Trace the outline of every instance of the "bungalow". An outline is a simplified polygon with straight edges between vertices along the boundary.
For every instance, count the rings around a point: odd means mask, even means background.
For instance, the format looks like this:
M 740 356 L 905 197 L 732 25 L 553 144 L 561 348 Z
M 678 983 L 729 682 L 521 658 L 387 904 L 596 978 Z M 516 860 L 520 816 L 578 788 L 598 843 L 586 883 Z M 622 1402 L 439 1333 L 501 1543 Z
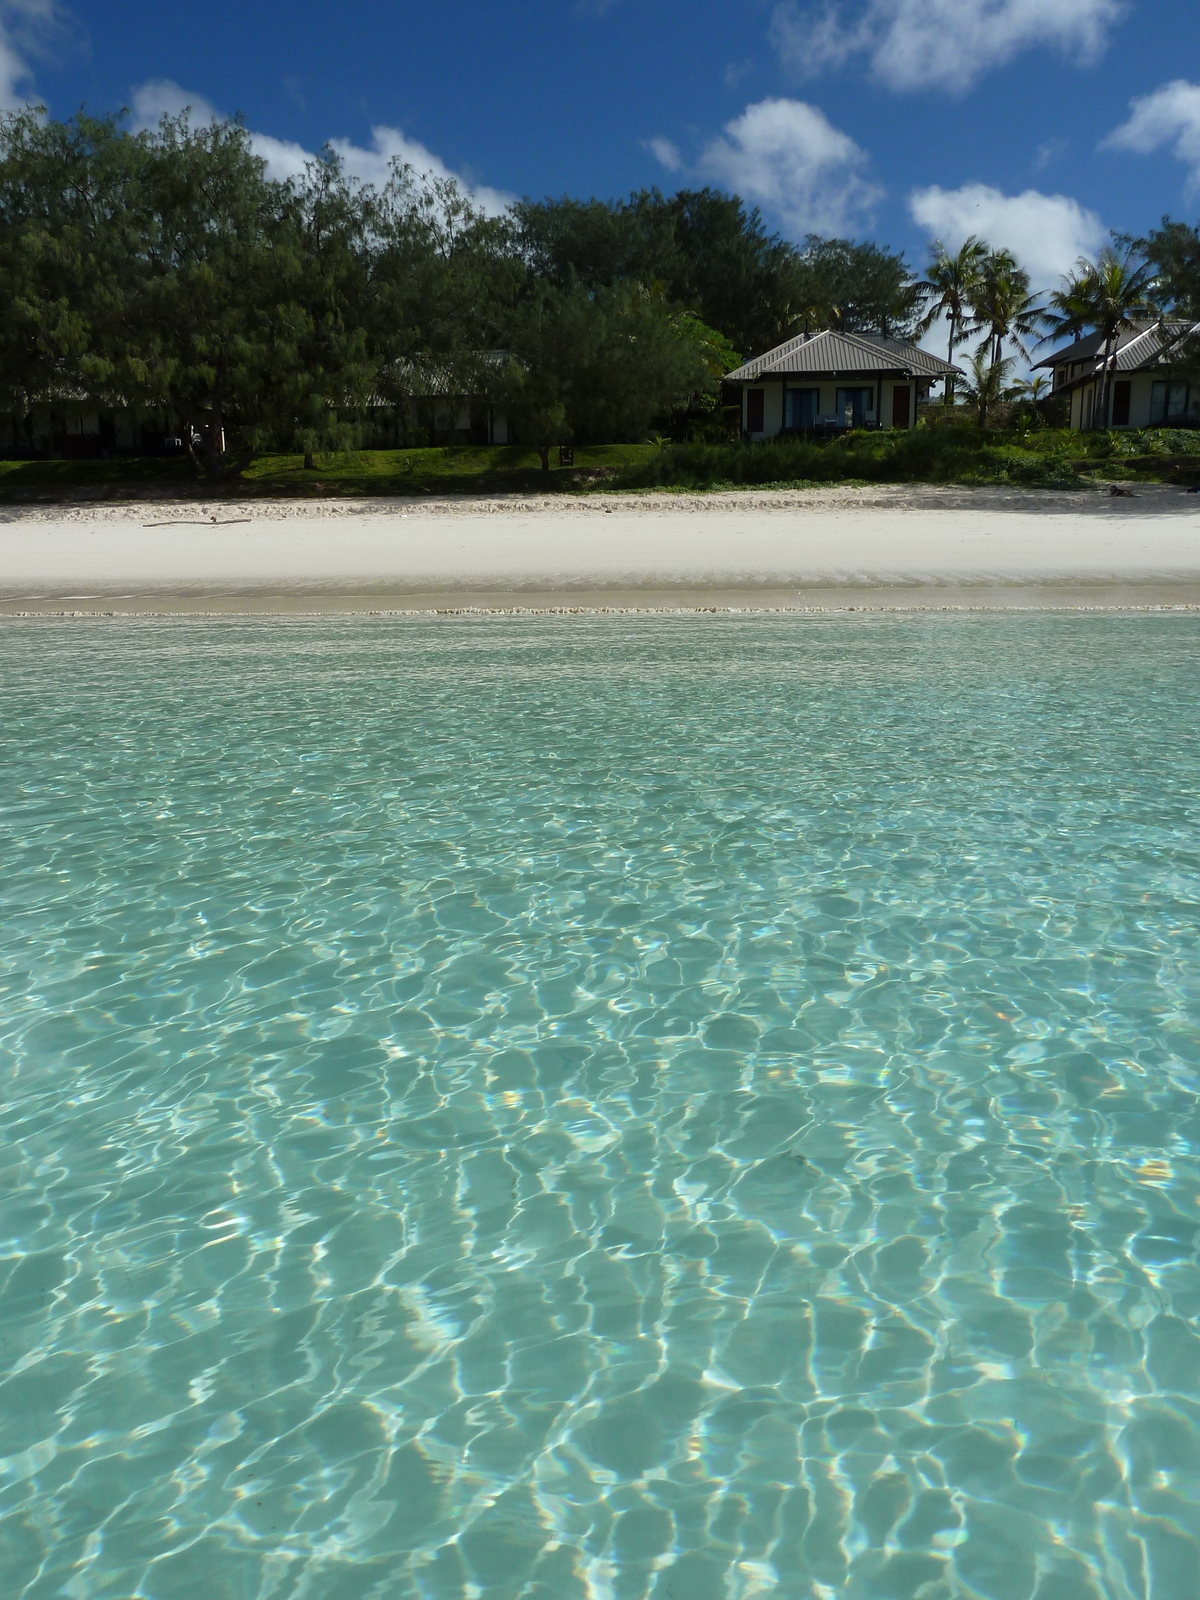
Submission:
M 422 441 L 440 445 L 457 443 L 506 445 L 515 441 L 506 411 L 488 396 L 510 358 L 505 352 L 485 351 L 474 353 L 464 365 L 435 360 L 398 360 L 386 374 L 385 392 L 372 398 L 371 409 L 377 432 L 392 435 L 389 442 L 399 445 Z
M 1119 336 L 1111 384 L 1108 417 L 1102 420 L 1104 341 L 1102 333 L 1089 334 L 1037 363 L 1038 368 L 1050 369 L 1053 375 L 1052 392 L 1070 399 L 1070 427 L 1076 431 L 1107 426 L 1114 429 L 1200 425 L 1200 323 L 1183 320 L 1158 320 L 1140 323 Z
M 926 398 L 931 384 L 961 370 L 907 341 L 880 335 L 826 330 L 793 338 L 731 372 L 724 382 L 741 390 L 742 432 L 754 441 L 794 433 L 834 433 L 850 428 L 911 428 L 916 424 L 917 403 Z

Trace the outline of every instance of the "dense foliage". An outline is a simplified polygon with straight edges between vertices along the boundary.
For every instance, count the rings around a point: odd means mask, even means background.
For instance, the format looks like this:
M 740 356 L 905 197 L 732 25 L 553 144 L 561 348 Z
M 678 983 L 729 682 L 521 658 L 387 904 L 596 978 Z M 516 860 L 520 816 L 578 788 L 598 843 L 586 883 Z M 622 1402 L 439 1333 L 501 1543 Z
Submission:
M 1081 489 L 1109 484 L 1167 483 L 1195 489 L 1200 483 L 1200 432 L 1180 428 L 1081 433 L 1038 424 L 1031 406 L 1008 406 L 986 432 L 974 427 L 968 408 L 927 407 L 914 430 L 871 432 L 856 430 L 832 439 L 788 438 L 760 443 L 694 440 L 578 447 L 572 465 L 552 464 L 548 486 L 568 493 L 655 489 L 701 490 L 845 483 L 933 483 Z M 317 457 L 315 472 L 304 468 L 302 455 L 262 451 L 237 478 L 201 489 L 186 459 L 139 458 L 0 460 L 0 502 L 59 501 L 65 498 L 132 497 L 163 493 L 267 497 L 495 494 L 547 487 L 533 447 L 460 446 L 336 451 Z
M 1159 298 L 1163 304 L 1181 315 L 1200 319 L 1200 229 L 1164 217 L 1160 228 L 1151 233 L 1143 244 L 1149 260 L 1156 269 Z
M 327 151 L 295 182 L 272 181 L 239 122 L 201 124 L 166 117 L 155 131 L 130 132 L 118 119 L 80 116 L 62 123 L 27 110 L 0 117 L 0 409 L 17 452 L 33 453 L 34 413 L 120 412 L 165 435 L 178 435 L 215 479 L 262 451 L 297 450 L 311 469 L 318 455 L 362 445 L 422 441 L 411 422 L 417 397 L 473 396 L 501 407 L 548 472 L 553 444 L 639 441 L 654 433 L 720 442 L 731 426 L 720 414 L 720 377 L 740 360 L 799 332 L 829 327 L 907 335 L 945 319 L 950 359 L 964 342 L 980 341 L 964 393 L 981 427 L 1018 395 L 1005 385 L 1009 351 L 1024 353 L 1055 312 L 1060 331 L 1103 330 L 1107 372 L 1120 331 L 1152 304 L 1200 315 L 1200 234 L 1169 219 L 1131 254 L 1083 264 L 1044 309 L 1011 254 L 971 238 L 952 257 L 939 245 L 925 277 L 917 280 L 901 255 L 874 244 L 811 236 L 800 246 L 769 232 L 758 212 L 717 191 L 640 192 L 623 201 L 522 200 L 501 216 L 484 215 L 452 181 L 427 178 L 398 163 L 381 189 L 352 181 Z
M 640 193 L 623 202 L 523 201 L 502 217 L 485 216 L 453 182 L 424 178 L 398 164 L 381 190 L 350 181 L 328 151 L 295 183 L 272 182 L 241 124 L 164 119 L 156 131 L 131 133 L 116 119 L 81 115 L 63 124 L 26 110 L 0 120 L 0 402 L 19 440 L 36 406 L 119 409 L 194 441 L 212 476 L 270 446 L 314 453 L 370 441 L 380 415 L 425 392 L 479 396 L 500 402 L 545 460 L 552 442 L 633 439 L 714 413 L 722 374 L 741 358 L 807 326 L 907 330 L 916 310 L 914 283 L 902 257 L 874 245 L 812 238 L 801 248 L 768 233 L 758 213 L 720 192 Z

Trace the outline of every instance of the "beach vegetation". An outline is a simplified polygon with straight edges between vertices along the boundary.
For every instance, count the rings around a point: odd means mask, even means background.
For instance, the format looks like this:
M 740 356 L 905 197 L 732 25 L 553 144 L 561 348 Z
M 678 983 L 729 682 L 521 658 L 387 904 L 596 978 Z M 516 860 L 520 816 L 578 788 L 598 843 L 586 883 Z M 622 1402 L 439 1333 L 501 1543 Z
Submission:
M 981 431 L 987 427 L 989 411 L 994 412 L 1008 395 L 1013 363 L 1011 356 L 995 359 L 989 341 L 976 350 L 969 362 L 968 374 L 963 387 L 964 402 L 974 414 L 977 426 Z
M 1191 429 L 1159 429 L 1086 434 L 1034 424 L 1032 408 L 1006 401 L 999 409 L 1006 426 L 978 429 L 968 406 L 929 406 L 915 430 L 854 431 L 830 440 L 794 437 L 760 443 L 711 439 L 575 446 L 570 466 L 528 444 L 499 447 L 463 445 L 315 453 L 311 469 L 300 451 L 258 453 L 240 475 L 213 483 L 186 459 L 0 460 L 0 500 L 5 503 L 97 499 L 219 498 L 406 497 L 654 490 L 695 490 L 865 483 L 997 485 L 1078 490 L 1100 481 L 1172 483 L 1188 487 L 1200 482 L 1200 434 Z
M 592 444 L 725 432 L 719 384 L 744 353 L 805 329 L 826 327 L 906 333 L 914 323 L 920 294 L 903 256 L 876 243 L 812 236 L 799 245 L 768 231 L 758 212 L 715 190 L 643 191 L 624 201 L 527 200 L 489 216 L 453 181 L 394 162 L 383 184 L 359 183 L 327 149 L 289 182 L 273 180 L 240 120 L 195 122 L 187 112 L 134 132 L 115 117 L 56 120 L 33 108 L 0 117 L 0 398 L 12 455 L 64 454 L 72 417 L 121 416 L 122 441 L 91 431 L 96 454 L 172 441 L 213 484 L 242 473 L 258 454 L 297 449 L 310 466 L 331 452 L 453 435 L 465 405 L 508 412 L 507 429 L 548 457 L 555 443 Z
M 168 117 L 148 131 L 82 112 L 65 123 L 28 108 L 0 116 L 0 422 L 3 494 L 152 489 L 306 492 L 421 493 L 473 484 L 589 487 L 592 482 L 767 482 L 764 472 L 825 482 L 929 474 L 934 481 L 1068 481 L 1091 447 L 1062 444 L 1060 400 L 1012 381 L 1012 363 L 1043 329 L 1103 332 L 1108 379 L 1122 331 L 1152 303 L 1200 312 L 1200 233 L 1168 218 L 1152 236 L 1080 263 L 1045 309 L 1010 250 L 973 237 L 952 254 L 939 243 L 920 279 L 900 253 L 875 242 L 813 236 L 795 243 L 769 231 L 758 211 L 717 190 L 641 191 L 624 200 L 526 199 L 490 215 L 450 178 L 418 173 L 398 160 L 378 186 L 358 182 L 327 149 L 290 181 L 272 180 L 241 122 Z M 746 354 L 825 328 L 907 337 L 929 331 L 945 320 L 948 356 L 975 345 L 965 392 L 948 385 L 936 427 L 929 407 L 915 438 L 781 441 L 776 462 L 745 444 L 721 380 Z M 1119 464 L 1189 455 L 1145 442 L 1095 452 Z M 475 447 L 491 437 L 516 441 L 479 458 Z M 595 457 L 601 447 L 636 452 L 630 457 Z M 58 460 L 86 448 L 99 460 Z

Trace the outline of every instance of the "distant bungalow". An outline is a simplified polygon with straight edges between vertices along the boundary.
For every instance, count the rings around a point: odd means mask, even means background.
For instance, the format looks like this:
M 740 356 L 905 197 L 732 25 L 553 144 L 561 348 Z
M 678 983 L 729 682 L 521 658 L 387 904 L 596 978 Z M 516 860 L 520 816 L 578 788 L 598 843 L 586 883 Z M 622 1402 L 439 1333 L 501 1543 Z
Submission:
M 1108 426 L 1115 429 L 1197 425 L 1200 421 L 1200 323 L 1178 320 L 1143 322 L 1120 335 L 1110 390 Z M 1036 365 L 1053 373 L 1052 392 L 1070 398 L 1070 428 L 1081 432 L 1106 425 L 1099 415 L 1103 402 L 1104 335 L 1095 332 L 1058 351 Z
M 880 335 L 826 330 L 795 337 L 728 374 L 725 383 L 741 389 L 742 431 L 751 441 L 798 433 L 831 434 L 854 428 L 914 428 L 918 403 L 927 398 L 931 383 L 960 373 L 960 369 L 907 341 Z

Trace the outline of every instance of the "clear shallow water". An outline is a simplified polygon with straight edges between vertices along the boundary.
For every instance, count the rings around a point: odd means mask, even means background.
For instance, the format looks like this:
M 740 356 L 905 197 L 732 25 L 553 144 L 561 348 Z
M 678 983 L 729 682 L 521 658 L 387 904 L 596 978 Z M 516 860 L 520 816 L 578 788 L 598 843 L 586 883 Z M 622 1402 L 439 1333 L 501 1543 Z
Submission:
M 5 624 L 0 642 L 0 1595 L 125 1600 L 405 1597 L 983 1597 L 987 1600 L 1192 1600 L 1200 1580 L 1200 745 L 1196 730 L 1200 622 L 1190 617 L 983 616 L 927 618 Z

